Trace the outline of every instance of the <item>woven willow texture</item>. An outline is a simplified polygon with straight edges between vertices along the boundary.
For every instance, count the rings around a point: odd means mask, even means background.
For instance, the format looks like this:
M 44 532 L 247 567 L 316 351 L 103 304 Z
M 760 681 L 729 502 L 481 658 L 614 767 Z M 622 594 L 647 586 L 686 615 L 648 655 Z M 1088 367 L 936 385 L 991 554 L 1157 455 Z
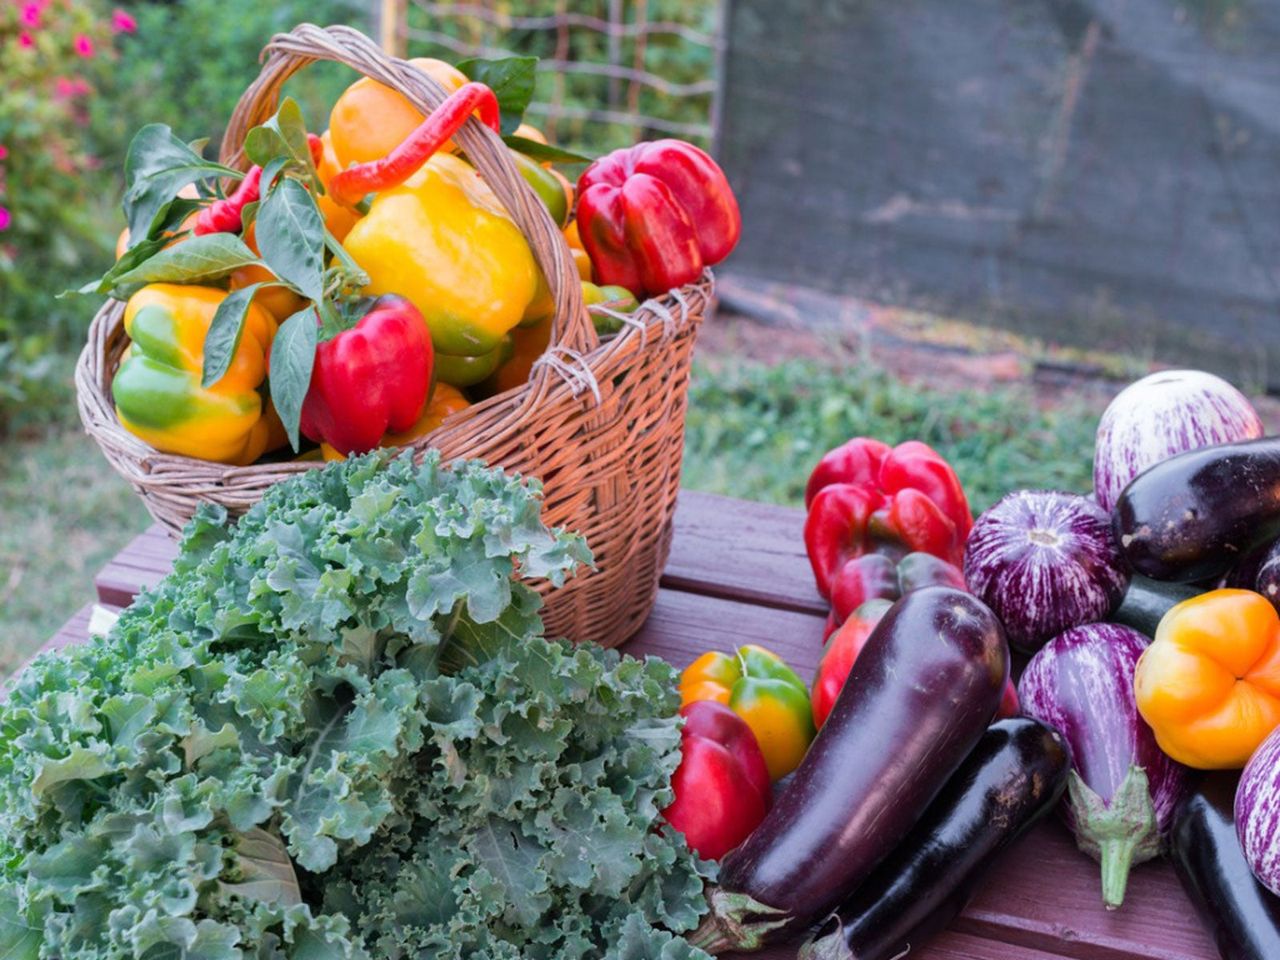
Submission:
M 537 583 L 547 602 L 544 614 L 549 633 L 613 647 L 636 633 L 652 607 L 670 548 L 674 508 L 679 485 L 689 375 L 697 329 L 711 301 L 713 281 L 709 270 L 701 281 L 644 304 L 617 335 L 601 343 L 581 300 L 580 283 L 563 235 L 517 171 L 499 137 L 472 118 L 456 137 L 531 244 L 557 303 L 550 348 L 525 385 L 462 410 L 415 444 L 415 450 L 439 449 L 445 458 L 479 459 L 544 482 L 544 522 L 583 533 L 593 551 L 596 566 L 556 591 Z M 218 503 L 238 516 L 260 499 L 268 486 L 319 463 L 287 462 L 235 467 L 159 452 L 121 427 L 111 399 L 111 383 L 128 342 L 123 327 L 123 304 L 111 301 L 96 314 L 75 372 L 80 418 L 113 467 L 131 483 L 154 518 L 176 535 L 201 502 Z M 224 140 L 224 162 L 244 168 L 240 147 L 247 131 L 273 114 L 282 82 L 315 60 L 334 60 L 396 88 L 426 112 L 447 95 L 439 85 L 404 62 L 386 57 L 370 39 L 350 28 L 303 25 L 270 41 L 262 72 L 237 105 Z

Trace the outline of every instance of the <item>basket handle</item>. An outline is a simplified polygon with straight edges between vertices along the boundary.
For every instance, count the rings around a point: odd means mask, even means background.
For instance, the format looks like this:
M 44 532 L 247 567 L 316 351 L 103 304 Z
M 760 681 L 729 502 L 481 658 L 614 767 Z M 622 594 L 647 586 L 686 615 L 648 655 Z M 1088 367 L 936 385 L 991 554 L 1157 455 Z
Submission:
M 288 33 L 277 34 L 263 51 L 266 58 L 260 73 L 241 98 L 233 112 L 223 140 L 222 162 L 244 170 L 247 164 L 242 146 L 249 129 L 269 119 L 277 108 L 280 88 L 290 76 L 317 60 L 337 61 L 404 94 L 410 102 L 427 114 L 447 98 L 447 91 L 434 79 L 402 60 L 387 56 L 367 35 L 342 25 L 324 28 L 304 23 Z M 455 137 L 526 238 L 549 286 L 555 306 L 550 348 L 586 353 L 599 346 L 599 338 L 582 300 L 580 280 L 565 238 L 536 194 L 520 175 L 500 137 L 473 116 L 468 118 Z M 538 364 L 533 371 L 534 393 L 541 393 L 553 364 Z

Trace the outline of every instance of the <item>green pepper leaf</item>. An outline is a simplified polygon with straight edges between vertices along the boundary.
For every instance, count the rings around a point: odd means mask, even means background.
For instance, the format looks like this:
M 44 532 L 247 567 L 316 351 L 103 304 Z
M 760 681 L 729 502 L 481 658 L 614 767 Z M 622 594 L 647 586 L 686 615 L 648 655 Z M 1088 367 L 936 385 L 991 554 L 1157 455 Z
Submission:
M 111 293 L 115 288 L 117 279 L 129 273 L 165 247 L 170 242 L 169 238 L 159 237 L 144 241 L 128 249 L 114 265 L 100 278 L 85 284 L 77 289 L 64 291 L 57 296 L 60 299 L 74 293 L 88 295 L 103 295 Z
M 545 144 L 535 140 L 515 135 L 503 135 L 502 140 L 510 147 L 520 153 L 538 162 L 565 163 L 591 163 L 594 158 L 556 146 Z
M 501 112 L 501 133 L 512 134 L 519 125 L 533 97 L 538 57 L 511 57 L 499 59 L 488 59 L 476 58 L 465 60 L 457 64 L 458 69 L 470 79 L 487 85 L 495 92 Z
M 275 275 L 293 285 L 308 299 L 319 302 L 323 293 L 325 225 L 312 194 L 297 180 L 284 179 L 261 200 L 256 220 L 255 237 L 262 257 Z
M 204 343 L 204 355 L 202 377 L 202 387 L 209 388 L 218 382 L 226 373 L 238 349 L 241 340 L 245 318 L 254 296 L 267 283 L 256 283 L 231 291 L 219 305 L 211 321 Z
M 150 283 L 166 282 L 194 284 L 223 277 L 239 267 L 262 262 L 238 236 L 227 233 L 214 233 L 190 238 L 180 243 L 158 250 L 131 269 L 122 272 L 111 278 L 107 292 L 118 299 L 125 299 L 138 289 Z
M 313 185 L 319 183 L 312 159 L 305 122 L 297 102 L 292 98 L 286 97 L 281 103 L 275 115 L 261 125 L 250 130 L 245 139 L 244 150 L 250 160 L 266 169 L 274 161 L 283 161 L 281 168 L 296 165 Z M 269 181 L 264 175 L 263 185 L 265 189 Z
M 219 164 L 206 160 L 174 135 L 169 127 L 163 124 L 150 124 L 143 127 L 131 141 L 125 164 L 126 188 L 123 205 L 130 232 L 130 247 L 154 237 L 164 218 L 168 205 L 173 202 L 182 187 L 208 177 L 224 176 L 240 179 L 244 174 Z
M 299 433 L 302 406 L 310 386 L 318 338 L 317 312 L 313 306 L 309 305 L 290 317 L 280 326 L 271 346 L 269 383 L 271 395 L 294 450 L 298 451 L 300 444 Z

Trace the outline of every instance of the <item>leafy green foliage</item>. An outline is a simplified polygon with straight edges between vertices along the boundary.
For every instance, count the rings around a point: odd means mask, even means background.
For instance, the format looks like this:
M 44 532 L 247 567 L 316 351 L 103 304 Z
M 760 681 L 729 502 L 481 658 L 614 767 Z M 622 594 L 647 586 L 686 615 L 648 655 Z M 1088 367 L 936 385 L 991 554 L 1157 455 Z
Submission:
M 1040 409 L 1028 389 L 1006 387 L 958 392 L 904 383 L 885 371 L 865 364 L 829 364 L 792 360 L 771 367 L 747 362 L 695 368 L 688 412 L 683 482 L 690 487 L 753 499 L 801 506 L 809 470 L 827 450 L 857 435 L 871 436 L 891 444 L 918 438 L 935 447 L 956 468 L 976 514 L 1011 489 L 1040 487 L 1080 492 L 1090 491 L 1094 433 L 1100 411 L 1077 401 L 1048 411 Z
M 276 487 L 233 528 L 219 511 L 204 509 L 188 527 L 174 573 L 125 612 L 109 636 L 39 660 L 21 675 L 0 715 L 0 905 L 0 946 L 23 960 L 35 949 L 63 960 L 117 960 L 164 957 L 216 960 L 403 957 L 705 957 L 676 936 L 699 921 L 706 869 L 658 819 L 680 754 L 674 672 L 668 665 L 540 639 L 539 597 L 513 573 L 561 582 L 588 555 L 581 539 L 544 529 L 535 488 L 473 463 L 444 467 L 430 454 L 421 466 L 380 453 L 305 473 Z
M 493 60 L 474 58 L 457 62 L 458 69 L 471 80 L 486 84 L 494 91 L 501 113 L 501 133 L 511 135 L 517 129 L 533 96 L 536 79 L 537 57 L 512 57 Z

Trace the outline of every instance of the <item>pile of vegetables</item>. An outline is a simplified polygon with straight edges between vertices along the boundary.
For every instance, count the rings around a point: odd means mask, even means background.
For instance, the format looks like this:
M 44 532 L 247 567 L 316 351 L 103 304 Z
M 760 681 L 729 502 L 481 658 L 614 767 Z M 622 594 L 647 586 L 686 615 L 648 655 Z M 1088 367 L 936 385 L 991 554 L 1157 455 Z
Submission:
M 204 159 L 201 143 L 187 145 L 162 124 L 143 127 L 131 144 L 126 164 L 125 217 L 116 265 L 82 290 L 126 301 L 125 328 L 131 342 L 111 387 L 121 425 L 161 451 L 239 465 L 292 455 L 331 459 L 413 442 L 468 405 L 528 382 L 534 363 L 549 347 L 555 308 L 546 279 L 521 231 L 452 137 L 472 115 L 502 135 L 513 164 L 561 229 L 578 267 L 584 300 L 602 337 L 619 333 L 640 301 L 697 280 L 736 246 L 741 226 L 738 206 L 723 172 L 703 150 L 675 139 L 643 143 L 589 162 L 575 187 L 553 165 L 591 159 L 550 145 L 539 131 L 521 122 L 533 90 L 536 59 L 510 58 L 449 64 L 429 58 L 409 62 L 451 91 L 443 105 L 424 117 L 402 94 L 366 77 L 356 81 L 337 99 L 323 134 L 310 133 L 295 102 L 286 98 L 273 118 L 249 132 L 242 147 L 252 166 L 244 173 Z
M 234 527 L 214 509 L 203 510 L 187 529 L 174 573 L 123 613 L 109 635 L 35 661 L 19 677 L 0 713 L 0 951 L 9 960 L 166 957 L 207 960 L 462 957 L 658 957 L 675 960 L 705 956 L 682 940 L 706 911 L 702 887 L 712 872 L 661 819 L 681 753 L 676 674 L 667 664 L 541 638 L 538 595 L 514 575 L 562 580 L 590 557 L 581 539 L 542 527 L 537 487 L 471 463 L 413 462 L 381 452 L 301 475 L 277 486 Z

